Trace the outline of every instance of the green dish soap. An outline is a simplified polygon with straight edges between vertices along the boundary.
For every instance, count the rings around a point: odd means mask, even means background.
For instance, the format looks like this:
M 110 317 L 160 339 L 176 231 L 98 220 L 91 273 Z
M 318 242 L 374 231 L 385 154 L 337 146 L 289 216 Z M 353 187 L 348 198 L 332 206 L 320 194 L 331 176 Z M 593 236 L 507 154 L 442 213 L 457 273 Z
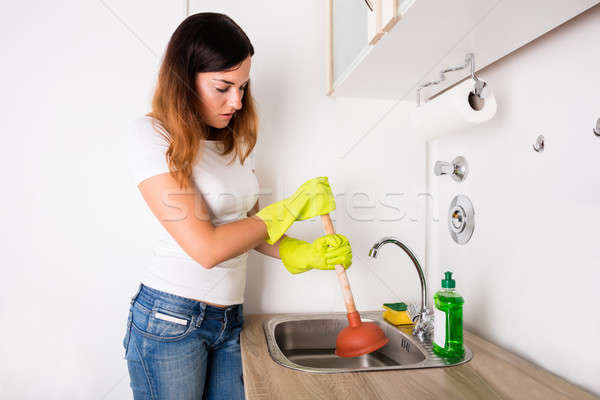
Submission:
M 460 358 L 464 355 L 463 334 L 463 323 L 462 312 L 464 300 L 461 295 L 455 291 L 455 280 L 452 279 L 452 272 L 446 271 L 445 278 L 441 281 L 442 289 L 434 294 L 434 331 L 433 350 L 437 355 L 447 358 Z

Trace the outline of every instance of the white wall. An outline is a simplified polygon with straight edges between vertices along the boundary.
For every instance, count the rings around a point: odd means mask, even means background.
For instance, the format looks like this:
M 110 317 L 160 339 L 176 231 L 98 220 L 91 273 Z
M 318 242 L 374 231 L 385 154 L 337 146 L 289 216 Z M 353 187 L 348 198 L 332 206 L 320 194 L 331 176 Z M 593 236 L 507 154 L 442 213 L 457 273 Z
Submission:
M 493 87 L 498 104 L 497 116 L 486 124 L 432 142 L 428 167 L 430 190 L 438 202 L 439 223 L 428 224 L 429 276 L 435 290 L 439 290 L 443 270 L 454 270 L 458 290 L 465 298 L 464 315 L 466 328 L 595 393 L 600 395 L 600 351 L 594 342 L 600 337 L 600 315 L 596 308 L 600 277 L 598 235 L 600 223 L 600 171 L 598 164 L 600 141 L 591 131 L 600 115 L 600 77 L 598 70 L 600 63 L 600 7 L 596 6 L 572 20 L 486 68 L 479 74 Z M 476 225 L 471 241 L 462 247 L 452 241 L 447 228 L 447 213 L 450 202 L 457 193 L 467 194 L 474 204 Z M 465 182 L 457 183 L 448 177 L 433 176 L 433 166 L 436 160 L 449 161 L 459 155 L 465 156 L 471 169 Z M 546 147 L 544 153 L 537 153 L 531 148 L 539 134 L 544 135 Z
M 150 250 L 153 222 L 146 211 L 138 208 L 138 191 L 129 182 L 121 141 L 131 119 L 146 112 L 164 45 L 182 17 L 182 8 L 172 1 L 62 1 L 4 2 L 0 14 L 2 60 L 0 64 L 3 155 L 0 159 L 3 189 L 0 202 L 2 267 L 0 286 L 0 325 L 3 331 L 0 346 L 0 397 L 10 399 L 128 399 L 125 364 L 122 343 L 129 301 L 143 266 L 139 264 L 140 255 Z
M 170 36 L 182 18 L 182 3 L 164 0 L 101 0 L 94 2 L 28 2 L 3 5 L 0 21 L 3 54 L 0 72 L 4 97 L 0 97 L 5 151 L 1 160 L 5 190 L 1 200 L 3 269 L 0 299 L 0 324 L 5 327 L 0 346 L 0 385 L 3 397 L 14 399 L 131 399 L 122 343 L 128 308 L 158 231 L 158 224 L 127 175 L 123 140 L 129 121 L 147 112 L 163 50 Z M 411 142 L 398 152 L 386 140 L 401 144 L 394 127 L 402 109 L 398 104 L 378 128 L 360 140 L 366 130 L 393 104 L 374 101 L 337 100 L 324 96 L 326 85 L 326 4 L 319 0 L 296 2 L 296 7 L 270 1 L 191 1 L 191 12 L 216 11 L 228 14 L 244 28 L 256 48 L 251 75 L 260 114 L 257 170 L 262 190 L 273 194 L 260 197 L 263 206 L 289 195 L 303 180 L 327 174 L 338 197 L 338 209 L 333 215 L 337 229 L 349 237 L 356 255 L 349 274 L 359 309 L 374 308 L 396 296 L 407 299 L 417 297 L 417 279 L 407 258 L 392 262 L 394 250 L 386 249 L 374 265 L 365 260 L 368 247 L 383 234 L 402 232 L 419 254 L 424 254 L 425 226 L 419 222 L 416 193 L 424 190 L 424 145 L 416 152 Z M 343 304 L 334 273 L 315 271 L 292 277 L 278 261 L 254 252 L 250 258 L 245 312 L 342 311 Z M 405 198 L 393 199 L 410 216 L 396 222 L 355 221 L 353 216 L 366 210 L 356 209 L 346 213 L 345 191 L 367 192 L 370 202 L 383 198 L 384 182 L 397 182 L 392 191 L 406 193 Z M 309 241 L 322 234 L 318 219 L 296 224 L 289 233 Z M 394 210 L 378 205 L 373 211 L 394 219 Z M 367 201 L 363 195 L 355 202 L 359 207 Z M 359 141 L 350 153 L 341 152 Z M 395 270 L 402 267 L 408 276 Z M 399 172 L 408 169 L 416 174 Z

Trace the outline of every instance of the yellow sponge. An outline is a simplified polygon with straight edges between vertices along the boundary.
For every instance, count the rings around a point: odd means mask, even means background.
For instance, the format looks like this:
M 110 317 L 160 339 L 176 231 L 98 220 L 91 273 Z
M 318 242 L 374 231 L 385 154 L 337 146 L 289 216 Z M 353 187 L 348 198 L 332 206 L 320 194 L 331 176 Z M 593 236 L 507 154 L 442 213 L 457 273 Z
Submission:
M 382 307 L 386 310 L 383 314 L 383 318 L 389 322 L 394 325 L 410 325 L 414 324 L 411 318 L 408 313 L 406 304 L 402 302 L 398 303 L 384 303 Z

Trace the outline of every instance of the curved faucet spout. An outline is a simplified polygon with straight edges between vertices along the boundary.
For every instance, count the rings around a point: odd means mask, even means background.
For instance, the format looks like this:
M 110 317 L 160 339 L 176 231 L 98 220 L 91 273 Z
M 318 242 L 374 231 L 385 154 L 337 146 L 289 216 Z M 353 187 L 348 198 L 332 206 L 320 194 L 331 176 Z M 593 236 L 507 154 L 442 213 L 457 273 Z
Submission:
M 414 333 L 422 340 L 426 336 L 431 333 L 431 322 L 429 317 L 431 313 L 428 306 L 428 293 L 426 281 L 421 265 L 413 251 L 406 245 L 397 238 L 393 236 L 385 236 L 374 244 L 369 251 L 369 256 L 375 258 L 377 257 L 380 247 L 388 243 L 394 244 L 401 248 L 409 257 L 413 263 L 417 271 L 421 287 L 421 308 L 418 316 L 419 320 L 415 327 Z

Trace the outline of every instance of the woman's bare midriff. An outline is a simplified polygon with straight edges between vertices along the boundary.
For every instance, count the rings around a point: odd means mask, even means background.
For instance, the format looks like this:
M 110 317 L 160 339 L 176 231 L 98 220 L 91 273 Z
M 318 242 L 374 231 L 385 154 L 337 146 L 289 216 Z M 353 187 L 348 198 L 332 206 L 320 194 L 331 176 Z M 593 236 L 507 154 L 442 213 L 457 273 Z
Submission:
M 198 299 L 193 299 L 193 300 L 205 303 L 209 305 L 214 306 L 220 308 L 225 308 L 229 306 L 225 305 L 222 305 L 213 303 Z

